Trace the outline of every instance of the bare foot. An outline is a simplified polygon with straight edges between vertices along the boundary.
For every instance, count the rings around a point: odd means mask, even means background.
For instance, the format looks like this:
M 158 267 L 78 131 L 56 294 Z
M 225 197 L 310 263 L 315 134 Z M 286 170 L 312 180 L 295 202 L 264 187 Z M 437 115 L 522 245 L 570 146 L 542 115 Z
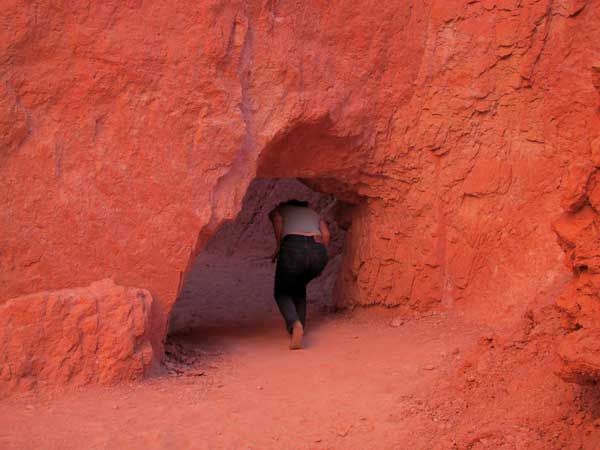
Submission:
M 302 349 L 303 327 L 301 321 L 296 321 L 293 325 L 290 347 L 291 350 Z

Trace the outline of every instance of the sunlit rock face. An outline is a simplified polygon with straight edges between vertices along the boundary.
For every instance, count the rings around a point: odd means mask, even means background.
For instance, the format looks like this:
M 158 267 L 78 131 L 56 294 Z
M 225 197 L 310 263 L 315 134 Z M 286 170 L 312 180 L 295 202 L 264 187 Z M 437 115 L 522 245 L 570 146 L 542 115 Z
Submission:
M 132 0 L 125 2 L 11 2 L 3 7 L 0 51 L 0 302 L 24 295 L 86 285 L 110 277 L 119 285 L 146 288 L 154 299 L 148 327 L 156 362 L 161 358 L 168 317 L 192 260 L 224 222 L 236 216 L 249 183 L 256 177 L 293 177 L 348 204 L 345 214 L 351 224 L 335 296 L 340 306 L 378 304 L 416 309 L 459 307 L 474 319 L 499 327 L 510 327 L 531 303 L 552 303 L 573 277 L 550 225 L 564 211 L 573 214 L 596 194 L 586 191 L 600 136 L 597 89 L 600 48 L 600 4 L 591 0 L 491 0 L 468 2 L 460 0 L 295 2 L 221 1 L 162 3 Z
M 146 290 L 115 285 L 111 280 L 101 280 L 86 287 L 42 292 L 8 300 L 0 306 L 0 394 L 59 383 L 64 384 L 80 385 L 92 382 L 108 384 L 140 378 L 148 369 L 153 360 L 152 347 L 148 338 L 149 330 L 148 321 L 153 299 Z

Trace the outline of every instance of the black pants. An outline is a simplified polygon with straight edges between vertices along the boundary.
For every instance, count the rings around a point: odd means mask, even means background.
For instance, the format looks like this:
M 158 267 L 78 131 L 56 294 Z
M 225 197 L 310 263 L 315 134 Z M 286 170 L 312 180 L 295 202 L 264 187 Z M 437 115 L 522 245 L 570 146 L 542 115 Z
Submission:
M 276 269 L 274 294 L 277 304 L 286 324 L 287 330 L 291 333 L 293 323 L 299 319 L 304 326 L 306 323 L 306 286 L 311 280 L 320 275 L 327 263 L 328 259 L 326 247 L 321 243 L 317 243 L 312 236 L 288 235 L 282 240 Z

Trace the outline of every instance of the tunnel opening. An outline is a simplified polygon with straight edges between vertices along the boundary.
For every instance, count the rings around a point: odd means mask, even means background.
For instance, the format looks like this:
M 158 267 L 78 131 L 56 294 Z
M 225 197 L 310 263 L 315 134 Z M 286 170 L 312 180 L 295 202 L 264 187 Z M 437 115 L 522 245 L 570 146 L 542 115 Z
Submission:
M 169 329 L 165 346 L 165 365 L 170 372 L 182 373 L 212 352 L 210 348 L 227 348 L 245 337 L 271 333 L 286 345 L 284 323 L 273 296 L 275 265 L 270 258 L 276 246 L 273 230 L 267 214 L 279 203 L 293 198 L 305 200 L 327 221 L 331 235 L 331 241 L 328 247 L 329 262 L 321 275 L 309 283 L 307 290 L 307 330 L 319 326 L 320 321 L 335 310 L 332 294 L 340 267 L 346 233 L 351 223 L 341 211 L 347 210 L 347 204 L 330 194 L 318 192 L 309 187 L 310 183 L 293 178 L 257 178 L 250 185 L 244 198 L 241 209 L 234 220 L 225 223 L 205 246 L 192 264 L 170 316 Z

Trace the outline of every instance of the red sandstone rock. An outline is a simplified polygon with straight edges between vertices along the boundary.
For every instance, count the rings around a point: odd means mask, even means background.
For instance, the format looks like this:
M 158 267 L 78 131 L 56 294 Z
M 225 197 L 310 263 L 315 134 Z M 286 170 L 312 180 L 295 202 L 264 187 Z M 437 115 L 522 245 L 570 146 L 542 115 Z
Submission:
M 92 283 L 89 287 L 37 293 L 11 299 L 0 306 L 0 393 L 52 383 L 67 383 L 79 385 L 91 382 L 112 383 L 119 381 L 138 379 L 146 373 L 152 361 L 153 353 L 148 337 L 148 322 L 152 299 L 150 293 L 143 289 L 117 286 L 110 279 Z
M 10 90 L 8 84 L 0 83 L 0 151 L 6 151 L 12 148 L 15 148 L 22 144 L 28 133 L 27 117 L 23 107 L 18 104 L 14 91 Z
M 445 0 L 360 2 L 339 3 L 232 2 L 90 2 L 73 1 L 58 8 L 49 3 L 12 1 L 4 5 L 0 35 L 0 292 L 0 303 L 15 297 L 83 285 L 111 276 L 118 284 L 147 288 L 154 298 L 149 329 L 156 358 L 160 359 L 170 311 L 193 259 L 224 221 L 236 215 L 250 181 L 256 177 L 300 177 L 354 205 L 336 296 L 340 305 L 380 304 L 421 309 L 456 306 L 477 321 L 500 327 L 516 324 L 531 298 L 554 299 L 571 277 L 550 227 L 565 201 L 572 213 L 585 203 L 590 149 L 600 136 L 597 113 L 598 75 L 593 57 L 600 53 L 600 5 L 592 0 L 480 1 Z
M 569 286 L 557 301 L 557 306 L 562 312 L 567 330 L 567 334 L 561 342 L 558 351 L 561 361 L 557 373 L 566 381 L 582 384 L 597 383 L 600 379 L 600 360 L 598 356 L 600 349 L 600 174 L 595 168 L 598 164 L 600 120 L 598 112 L 592 120 L 593 125 L 590 142 L 591 151 L 588 160 L 577 167 L 581 174 L 577 184 L 577 178 L 571 177 L 570 181 L 571 187 L 565 194 L 565 213 L 552 225 L 567 256 L 566 264 L 573 272 L 574 277 Z M 593 83 L 600 95 L 600 81 L 598 67 L 594 66 L 592 72 Z
M 558 373 L 565 381 L 574 382 L 580 384 L 595 384 L 600 378 L 600 334 L 591 332 L 586 329 L 582 329 L 569 334 L 560 344 L 559 353 L 562 363 Z
M 597 63 L 593 65 L 592 70 L 592 77 L 593 83 L 595 87 L 599 94 L 600 94 L 600 63 Z M 600 98 L 599 100 L 599 108 L 600 106 Z

